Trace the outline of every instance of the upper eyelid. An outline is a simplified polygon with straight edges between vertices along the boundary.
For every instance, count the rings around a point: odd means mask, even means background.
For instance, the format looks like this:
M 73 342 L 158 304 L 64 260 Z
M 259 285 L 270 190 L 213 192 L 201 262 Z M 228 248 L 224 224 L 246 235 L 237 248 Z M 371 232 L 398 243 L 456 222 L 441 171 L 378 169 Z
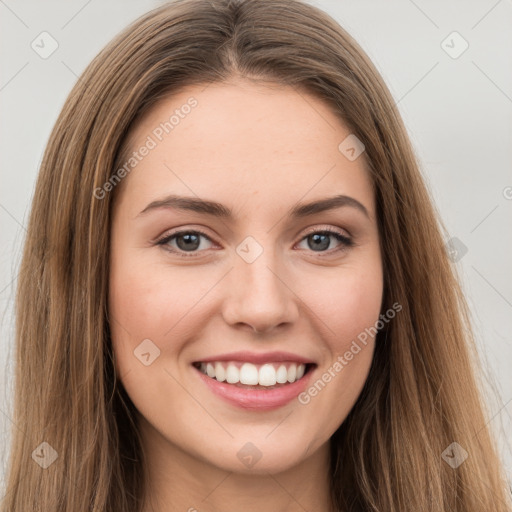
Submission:
M 192 233 L 196 233 L 209 239 L 210 241 L 214 242 L 211 236 L 200 229 L 194 228 L 188 229 L 178 229 L 170 233 L 165 233 L 164 235 L 160 236 L 155 239 L 154 243 L 158 244 L 159 243 L 164 242 L 178 235 L 183 234 Z
M 306 228 L 306 232 L 304 233 L 303 238 L 308 235 L 312 233 L 321 232 L 325 231 L 340 234 L 347 238 L 352 238 L 352 236 L 347 229 L 343 228 L 330 226 L 326 225 L 315 225 L 310 227 Z

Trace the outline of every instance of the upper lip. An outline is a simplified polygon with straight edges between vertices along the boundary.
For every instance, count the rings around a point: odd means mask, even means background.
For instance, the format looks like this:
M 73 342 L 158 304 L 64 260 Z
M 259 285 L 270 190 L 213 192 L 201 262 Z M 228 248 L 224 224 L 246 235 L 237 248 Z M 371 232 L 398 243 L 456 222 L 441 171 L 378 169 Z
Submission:
M 314 361 L 304 357 L 288 352 L 279 351 L 273 352 L 266 352 L 258 353 L 246 351 L 230 352 L 209 357 L 203 358 L 195 362 L 201 362 L 240 361 L 249 362 L 255 364 L 261 364 L 269 362 L 294 362 L 308 364 L 313 364 Z

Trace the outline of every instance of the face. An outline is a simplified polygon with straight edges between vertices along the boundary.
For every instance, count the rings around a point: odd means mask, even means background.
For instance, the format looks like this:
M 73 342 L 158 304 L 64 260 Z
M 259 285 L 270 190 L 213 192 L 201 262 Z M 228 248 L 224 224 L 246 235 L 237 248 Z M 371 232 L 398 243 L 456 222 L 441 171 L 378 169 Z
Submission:
M 189 87 L 157 104 L 135 127 L 129 139 L 129 152 L 113 214 L 109 293 L 109 311 L 116 368 L 121 381 L 139 413 L 145 443 L 158 442 L 161 451 L 233 472 L 279 472 L 302 462 L 323 447 L 351 410 L 367 378 L 374 348 L 374 338 L 363 334 L 378 321 L 381 310 L 383 279 L 372 184 L 362 155 L 348 149 L 350 132 L 322 100 L 284 86 L 264 86 L 241 81 Z

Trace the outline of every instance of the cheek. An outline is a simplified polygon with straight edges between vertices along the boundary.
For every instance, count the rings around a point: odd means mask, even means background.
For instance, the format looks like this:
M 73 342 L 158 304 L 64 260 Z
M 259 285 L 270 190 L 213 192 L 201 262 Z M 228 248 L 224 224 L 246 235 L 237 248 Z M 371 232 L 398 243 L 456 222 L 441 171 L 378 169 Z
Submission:
M 348 266 L 337 269 L 335 273 L 315 280 L 316 285 L 307 287 L 315 292 L 309 294 L 310 303 L 317 319 L 317 329 L 324 333 L 324 359 L 321 367 L 317 368 L 316 373 L 309 386 L 298 400 L 308 410 L 311 417 L 323 418 L 325 431 L 332 432 L 342 423 L 352 408 L 360 394 L 367 379 L 374 351 L 376 331 L 375 327 L 380 315 L 382 303 L 383 281 L 380 264 L 376 258 L 374 265 Z
M 146 338 L 155 339 L 160 338 L 165 326 L 165 318 L 159 318 L 163 299 L 171 312 L 175 305 L 170 294 L 164 297 L 161 288 L 153 284 L 154 278 L 145 266 L 139 264 L 135 261 L 127 262 L 117 262 L 112 268 L 110 278 L 110 293 L 109 304 L 110 318 L 113 325 L 113 335 L 115 340 L 130 339 L 132 343 L 137 343 Z
M 201 299 L 214 285 L 218 277 L 210 275 L 202 279 L 192 267 L 179 269 L 172 273 L 167 266 L 145 260 L 127 251 L 123 258 L 114 259 L 111 267 L 109 287 L 109 314 L 113 344 L 118 364 L 122 365 L 124 372 L 130 367 L 139 365 L 134 358 L 134 351 L 143 340 L 150 339 L 162 353 L 178 355 L 188 335 L 192 324 L 197 325 L 199 315 L 203 312 Z
M 319 273 L 311 279 L 303 282 L 302 296 L 314 313 L 318 320 L 318 327 L 325 336 L 326 343 L 330 352 L 343 353 L 352 340 L 364 333 L 378 321 L 381 310 L 383 294 L 383 278 L 380 265 L 376 259 L 374 265 L 348 266 L 338 268 L 328 273 Z
M 382 292 L 383 288 L 381 279 L 359 275 L 355 273 L 345 279 L 339 289 L 329 291 L 331 300 L 327 306 L 326 313 L 332 324 L 332 330 L 336 333 L 343 333 L 342 337 L 335 336 L 337 352 L 345 351 L 352 340 L 364 338 L 364 333 L 377 322 L 382 307 Z
M 165 348 L 161 342 L 163 333 L 169 329 L 169 318 L 162 315 L 163 303 L 168 311 L 174 311 L 175 301 L 170 293 L 164 295 L 161 284 L 155 283 L 155 277 L 148 266 L 128 250 L 120 257 L 113 257 L 110 274 L 109 285 L 109 316 L 111 328 L 112 340 L 116 363 L 120 374 L 125 374 L 128 370 L 137 369 L 140 365 L 134 356 L 138 346 L 145 340 L 150 340 L 154 343 L 153 352 L 153 357 Z

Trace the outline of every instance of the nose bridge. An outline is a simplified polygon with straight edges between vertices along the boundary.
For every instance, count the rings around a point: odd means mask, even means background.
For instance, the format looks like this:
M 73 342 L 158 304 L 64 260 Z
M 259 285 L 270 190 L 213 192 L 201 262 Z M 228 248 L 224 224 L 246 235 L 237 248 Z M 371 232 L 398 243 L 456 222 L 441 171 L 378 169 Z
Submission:
M 282 267 L 278 255 L 272 246 L 271 237 L 266 237 L 265 247 L 253 237 L 249 236 L 240 243 L 236 249 L 237 257 L 235 261 L 235 272 L 237 276 L 245 285 L 244 293 L 250 297 L 256 298 L 262 293 L 267 296 L 267 300 L 275 300 L 283 295 L 283 289 L 284 285 L 283 280 L 278 274 Z
M 292 322 L 296 319 L 297 313 L 294 301 L 294 295 L 288 287 L 284 267 L 281 259 L 272 246 L 270 237 L 265 237 L 265 246 L 253 237 L 249 235 L 236 248 L 236 252 L 230 284 L 231 290 L 229 294 L 230 300 L 225 310 L 226 320 L 231 324 L 242 323 L 249 324 L 256 330 L 261 331 L 266 330 L 285 322 Z

